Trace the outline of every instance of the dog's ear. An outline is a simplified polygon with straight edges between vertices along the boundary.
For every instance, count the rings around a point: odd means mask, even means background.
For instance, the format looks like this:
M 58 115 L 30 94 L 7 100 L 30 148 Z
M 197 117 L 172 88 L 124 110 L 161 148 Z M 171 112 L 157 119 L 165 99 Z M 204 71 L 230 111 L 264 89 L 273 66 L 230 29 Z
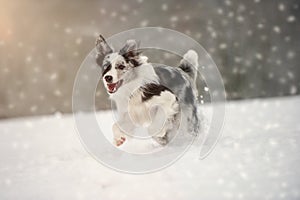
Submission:
M 96 41 L 95 44 L 97 52 L 96 60 L 97 64 L 101 66 L 102 64 L 102 63 L 104 56 L 108 54 L 113 52 L 113 50 L 106 41 L 102 35 L 99 35 L 99 36 Z
M 120 49 L 119 54 L 128 59 L 133 58 L 137 56 L 141 53 L 141 50 L 139 50 L 140 42 L 138 42 L 134 40 L 127 40 L 125 45 L 124 47 Z
M 95 46 L 96 44 L 96 49 L 98 53 L 99 54 L 103 56 L 113 52 L 113 50 L 108 44 L 102 35 L 99 35 L 99 36 L 96 41 Z

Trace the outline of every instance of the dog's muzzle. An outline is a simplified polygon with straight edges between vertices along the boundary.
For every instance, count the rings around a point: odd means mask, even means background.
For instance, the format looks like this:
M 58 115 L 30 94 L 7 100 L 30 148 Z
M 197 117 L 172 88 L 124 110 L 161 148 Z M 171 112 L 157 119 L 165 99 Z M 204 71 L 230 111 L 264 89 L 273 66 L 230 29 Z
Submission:
M 119 80 L 118 82 L 114 83 L 107 83 L 107 86 L 108 92 L 112 94 L 113 93 L 115 93 L 122 84 L 123 82 L 123 80 Z

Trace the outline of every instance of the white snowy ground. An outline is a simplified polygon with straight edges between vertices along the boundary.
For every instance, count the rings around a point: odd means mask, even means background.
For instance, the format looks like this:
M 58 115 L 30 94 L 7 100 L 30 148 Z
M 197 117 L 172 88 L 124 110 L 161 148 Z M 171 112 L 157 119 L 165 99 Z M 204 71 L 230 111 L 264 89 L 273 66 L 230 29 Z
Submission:
M 123 174 L 104 167 L 91 157 L 83 148 L 74 129 L 74 122 L 71 115 L 62 116 L 58 115 L 42 117 L 17 119 L 0 121 L 0 200 L 48 200 L 87 199 L 91 200 L 102 199 L 145 199 L 198 199 L 217 199 L 300 199 L 300 106 L 300 97 L 295 97 L 233 102 L 227 104 L 226 122 L 223 131 L 223 136 L 214 150 L 205 160 L 198 160 L 199 148 L 194 146 L 178 161 L 170 167 L 156 173 L 144 175 L 133 175 Z

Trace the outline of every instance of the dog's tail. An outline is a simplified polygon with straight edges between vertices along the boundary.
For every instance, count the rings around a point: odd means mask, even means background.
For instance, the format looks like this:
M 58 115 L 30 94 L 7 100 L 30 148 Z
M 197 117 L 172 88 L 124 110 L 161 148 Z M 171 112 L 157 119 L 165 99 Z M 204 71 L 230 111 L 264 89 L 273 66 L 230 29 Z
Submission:
M 197 77 L 198 59 L 198 54 L 193 50 L 189 50 L 188 52 L 184 54 L 183 58 L 180 62 L 179 68 L 180 68 L 190 76 L 195 83 Z

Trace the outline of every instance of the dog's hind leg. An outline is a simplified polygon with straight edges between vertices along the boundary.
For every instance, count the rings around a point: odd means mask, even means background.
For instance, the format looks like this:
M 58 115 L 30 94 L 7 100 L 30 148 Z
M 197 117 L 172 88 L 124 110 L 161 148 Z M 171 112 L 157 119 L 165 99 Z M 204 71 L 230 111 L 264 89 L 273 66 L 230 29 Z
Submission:
M 167 144 L 169 141 L 166 133 L 163 137 L 153 137 L 154 140 L 158 143 L 163 146 Z
M 173 120 L 172 118 L 167 120 L 164 125 L 162 129 L 156 134 L 153 137 L 153 139 L 161 145 L 165 145 L 169 143 L 174 136 L 175 131 L 178 129 L 178 125 L 177 122 L 175 122 L 177 115 L 175 115 Z
M 167 133 L 170 125 L 168 119 L 163 125 L 163 127 L 156 133 L 152 132 L 151 134 L 153 139 L 158 143 L 161 145 L 165 145 L 169 142 Z

